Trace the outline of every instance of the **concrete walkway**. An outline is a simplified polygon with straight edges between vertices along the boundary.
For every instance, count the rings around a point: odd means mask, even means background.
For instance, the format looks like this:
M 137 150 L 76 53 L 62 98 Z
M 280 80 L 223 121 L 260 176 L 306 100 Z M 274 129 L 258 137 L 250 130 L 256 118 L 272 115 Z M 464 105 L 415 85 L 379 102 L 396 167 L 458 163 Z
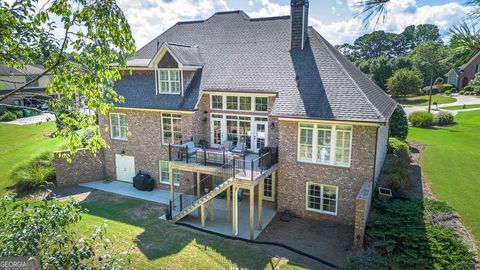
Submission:
M 459 106 L 463 105 L 476 104 L 480 104 L 480 97 L 476 96 L 470 96 L 462 95 L 454 94 L 456 95 L 452 95 L 452 97 L 457 99 L 457 101 L 452 103 L 438 105 L 439 110 L 442 110 L 442 107 Z M 426 111 L 428 108 L 428 106 L 403 106 L 404 109 L 407 115 L 407 116 L 416 111 Z M 453 113 L 455 115 L 459 112 L 465 111 L 478 110 L 479 109 L 466 109 L 462 110 L 447 110 Z M 431 109 L 436 109 L 436 105 L 432 105 Z M 437 111 L 431 111 L 434 113 Z
M 21 118 L 12 121 L 4 122 L 8 124 L 21 125 L 29 125 L 34 124 L 51 121 L 55 120 L 55 116 L 53 114 L 49 113 L 41 113 L 41 114 L 33 116 Z

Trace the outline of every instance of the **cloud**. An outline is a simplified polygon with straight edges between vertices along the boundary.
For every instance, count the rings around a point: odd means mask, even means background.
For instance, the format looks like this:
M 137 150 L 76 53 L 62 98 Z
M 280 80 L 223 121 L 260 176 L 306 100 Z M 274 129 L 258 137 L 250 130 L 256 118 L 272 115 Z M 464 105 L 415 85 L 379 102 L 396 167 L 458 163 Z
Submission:
M 310 17 L 310 24 L 328 40 L 333 44 L 341 44 L 347 42 L 352 42 L 361 35 L 374 30 L 383 30 L 398 33 L 402 32 L 404 28 L 410 25 L 427 24 L 435 24 L 439 27 L 441 34 L 446 34 L 451 27 L 457 23 L 469 12 L 469 8 L 454 2 L 447 3 L 442 5 L 432 5 L 418 6 L 415 0 L 392 0 L 387 6 L 387 18 L 385 22 L 381 22 L 372 29 L 364 29 L 361 18 L 354 18 L 344 19 L 340 21 L 332 22 L 324 22 Z M 358 12 L 358 6 L 354 6 L 359 0 L 348 0 L 348 5 L 351 11 Z
M 289 15 L 290 13 L 290 7 L 287 3 L 287 5 L 282 5 L 275 3 L 274 3 L 270 0 L 257 0 L 261 6 L 260 10 L 252 12 L 249 12 L 248 15 L 252 17 L 265 17 L 278 16 Z
M 132 32 L 138 49 L 179 21 L 186 20 L 204 19 L 209 17 L 216 11 L 220 11 L 229 10 L 225 0 L 182 0 L 168 1 L 142 0 L 138 1 L 124 0 L 119 0 L 118 4 L 123 10 L 132 29 Z

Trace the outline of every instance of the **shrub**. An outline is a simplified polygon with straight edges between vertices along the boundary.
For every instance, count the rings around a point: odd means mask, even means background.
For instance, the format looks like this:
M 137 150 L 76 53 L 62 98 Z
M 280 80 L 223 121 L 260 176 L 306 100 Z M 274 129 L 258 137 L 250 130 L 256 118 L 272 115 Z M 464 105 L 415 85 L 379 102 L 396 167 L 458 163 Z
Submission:
M 421 88 L 422 84 L 422 80 L 420 76 L 417 71 L 406 68 L 397 70 L 388 80 L 387 83 L 387 88 L 389 93 L 394 97 L 399 96 L 404 96 L 410 94 L 416 93 Z
M 50 152 L 46 152 L 36 157 L 26 164 L 17 167 L 12 171 L 11 176 L 15 184 L 16 191 L 23 191 L 44 186 L 55 181 L 55 169 L 53 165 L 53 154 Z
M 434 115 L 434 124 L 440 126 L 450 125 L 454 123 L 454 115 L 450 112 L 444 111 L 440 111 Z
M 455 88 L 453 88 L 450 90 L 454 93 L 457 93 L 458 91 L 458 89 L 454 87 Z
M 443 84 L 443 88 L 442 86 L 444 92 L 448 91 L 452 91 L 453 87 L 453 85 L 449 84 Z
M 410 149 L 408 145 L 405 141 L 400 140 L 396 138 L 390 137 L 388 140 L 388 152 L 395 156 L 396 157 L 403 159 L 409 162 L 410 160 Z
M 433 116 L 432 114 L 425 111 L 418 111 L 411 114 L 410 113 L 409 119 L 410 123 L 415 127 L 427 128 L 432 126 L 433 124 Z
M 384 167 L 383 167 L 381 179 L 383 184 L 390 189 L 391 189 L 394 194 L 403 194 L 406 189 L 407 189 L 410 182 L 410 173 L 409 169 L 410 159 L 410 152 L 409 147 L 407 143 L 396 138 L 389 138 L 388 151 L 388 155 Z
M 390 119 L 389 128 L 390 137 L 391 136 L 397 138 L 401 140 L 405 140 L 407 138 L 408 132 L 408 120 L 405 112 L 401 106 L 402 105 L 397 105 L 397 106 Z
M 464 92 L 466 91 L 462 90 L 458 93 L 462 95 L 466 93 Z
M 6 111 L 5 113 L 4 111 L 4 114 L 0 116 L 0 121 L 12 121 L 17 119 L 17 115 L 14 113 L 10 111 Z
M 475 88 L 476 89 L 472 92 L 476 95 L 480 95 L 480 87 L 479 87 Z
M 447 96 L 450 96 L 452 92 L 450 91 L 452 90 L 447 90 L 443 93 Z
M 7 107 L 7 111 L 11 112 L 15 114 L 17 118 L 21 118 L 23 117 L 23 113 L 22 109 L 13 107 L 9 107 L 8 109 Z
M 465 92 L 472 92 L 474 90 L 474 86 L 470 85 L 465 86 L 463 89 Z

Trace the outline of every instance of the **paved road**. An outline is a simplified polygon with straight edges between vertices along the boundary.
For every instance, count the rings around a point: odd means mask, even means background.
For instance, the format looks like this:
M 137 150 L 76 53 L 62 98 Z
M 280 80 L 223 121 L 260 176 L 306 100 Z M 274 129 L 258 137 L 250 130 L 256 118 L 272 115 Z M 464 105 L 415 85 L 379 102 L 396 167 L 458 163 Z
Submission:
M 440 110 L 444 107 L 461 105 L 476 104 L 480 104 L 480 97 L 476 96 L 455 95 L 451 96 L 457 99 L 457 101 L 453 103 L 443 104 L 442 104 L 438 106 Z M 412 112 L 419 111 L 426 111 L 428 108 L 428 106 L 404 106 L 404 109 L 407 115 L 411 114 Z M 467 110 L 450 111 L 455 114 L 461 111 L 475 110 L 479 110 L 477 109 L 465 109 Z M 431 108 L 436 108 L 433 104 Z M 431 112 L 435 113 L 435 110 Z

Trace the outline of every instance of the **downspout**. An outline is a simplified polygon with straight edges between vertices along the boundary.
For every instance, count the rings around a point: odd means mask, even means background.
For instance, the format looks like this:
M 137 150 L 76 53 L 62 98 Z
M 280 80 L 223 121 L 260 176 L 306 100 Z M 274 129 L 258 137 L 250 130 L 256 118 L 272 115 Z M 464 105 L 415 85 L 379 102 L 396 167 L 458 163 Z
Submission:
M 373 167 L 373 171 L 372 188 L 372 193 L 374 190 L 375 186 L 376 168 L 377 155 L 378 147 L 378 137 L 380 125 L 376 127 L 375 146 L 374 157 L 373 161 L 374 161 Z

